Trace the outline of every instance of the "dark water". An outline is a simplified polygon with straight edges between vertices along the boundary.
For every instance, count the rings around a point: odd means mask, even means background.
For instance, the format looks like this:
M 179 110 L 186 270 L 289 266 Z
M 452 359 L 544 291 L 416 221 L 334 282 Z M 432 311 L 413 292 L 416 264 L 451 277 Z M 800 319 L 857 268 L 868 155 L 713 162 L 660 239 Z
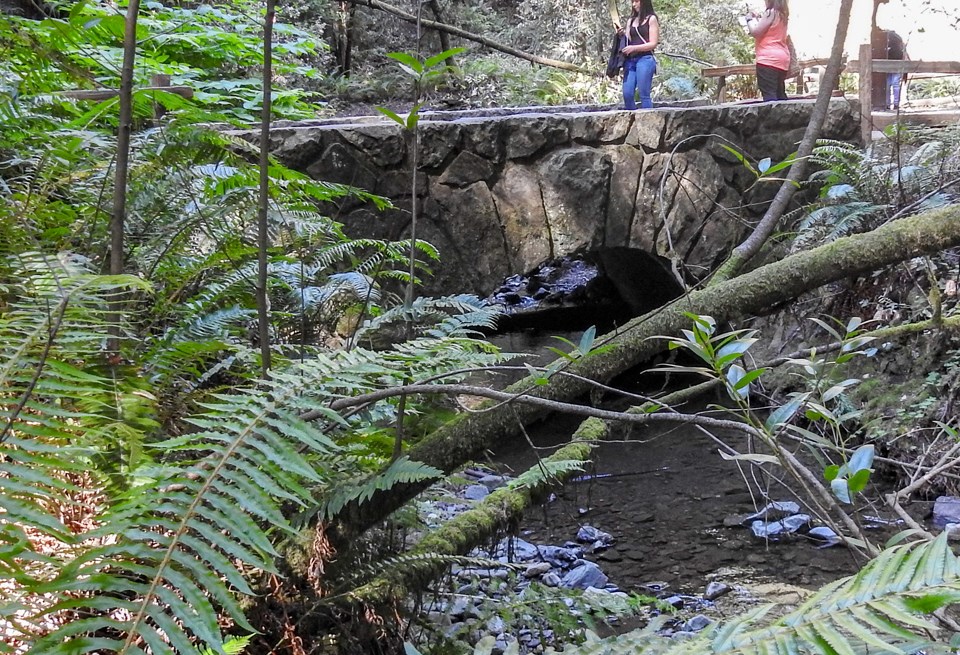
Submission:
M 612 534 L 617 540 L 612 549 L 587 557 L 599 563 L 612 582 L 625 590 L 643 591 L 645 583 L 666 581 L 675 593 L 700 594 L 710 579 L 736 584 L 744 580 L 784 582 L 812 588 L 856 571 L 859 564 L 844 546 L 821 549 L 811 537 L 791 536 L 779 542 L 760 540 L 745 526 L 725 524 L 727 517 L 752 513 L 767 501 L 755 493 L 753 498 L 736 463 L 720 458 L 716 444 L 691 425 L 674 428 L 634 428 L 620 443 L 605 443 L 595 450 L 594 465 L 585 473 L 598 475 L 588 481 L 568 483 L 555 500 L 529 512 L 520 528 L 525 539 L 534 543 L 558 545 L 573 539 L 581 525 L 590 525 Z M 580 422 L 580 418 L 557 416 L 527 431 L 535 447 L 562 445 Z M 498 449 L 494 459 L 519 473 L 536 463 L 536 454 L 523 437 Z M 768 491 L 773 500 L 797 500 L 781 487 Z M 730 445 L 739 446 L 737 435 L 721 435 Z M 537 451 L 544 458 L 551 450 Z

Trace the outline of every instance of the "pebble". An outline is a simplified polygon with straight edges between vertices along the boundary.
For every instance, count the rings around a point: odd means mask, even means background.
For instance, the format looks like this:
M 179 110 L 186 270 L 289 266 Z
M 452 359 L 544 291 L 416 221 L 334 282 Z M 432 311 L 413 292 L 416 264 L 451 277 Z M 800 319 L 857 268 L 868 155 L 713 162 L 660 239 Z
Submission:
M 774 501 L 769 503 L 757 512 L 745 518 L 749 521 L 759 519 L 769 520 L 800 513 L 800 507 L 798 503 L 791 501 Z
M 833 546 L 842 543 L 839 537 L 831 528 L 824 526 L 813 527 L 807 534 L 808 535 L 824 542 L 819 548 L 824 548 Z

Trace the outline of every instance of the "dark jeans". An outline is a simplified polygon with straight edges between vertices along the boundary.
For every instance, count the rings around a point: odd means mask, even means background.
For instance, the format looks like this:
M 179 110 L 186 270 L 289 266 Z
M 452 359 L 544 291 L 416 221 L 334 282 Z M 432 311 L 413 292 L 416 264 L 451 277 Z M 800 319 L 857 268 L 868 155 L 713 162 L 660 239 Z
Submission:
M 785 88 L 786 71 L 757 63 L 756 68 L 757 82 L 763 100 L 766 101 L 787 99 Z

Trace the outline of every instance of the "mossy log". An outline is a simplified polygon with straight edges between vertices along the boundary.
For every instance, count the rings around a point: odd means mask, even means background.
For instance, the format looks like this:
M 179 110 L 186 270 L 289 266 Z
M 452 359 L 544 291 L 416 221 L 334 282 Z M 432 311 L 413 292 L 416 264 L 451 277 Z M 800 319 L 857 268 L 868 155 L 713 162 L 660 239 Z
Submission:
M 597 341 L 611 345 L 609 350 L 577 360 L 568 366 L 568 371 L 582 377 L 554 376 L 548 385 L 537 386 L 524 379 L 508 388 L 514 393 L 568 402 L 587 394 L 591 388 L 590 380 L 606 382 L 618 374 L 645 362 L 664 349 L 664 341 L 655 337 L 662 335 L 676 335 L 690 324 L 688 313 L 711 315 L 721 323 L 769 313 L 773 308 L 825 284 L 872 271 L 916 257 L 934 253 L 960 245 L 960 205 L 930 211 L 885 225 L 871 232 L 844 238 L 809 251 L 798 253 L 721 283 L 691 293 L 664 307 L 630 321 L 620 329 Z M 496 405 L 486 410 L 461 415 L 415 444 L 407 453 L 411 460 L 419 461 L 449 472 L 469 461 L 507 437 L 518 433 L 521 426 L 542 418 L 546 411 L 518 402 Z M 353 505 L 343 516 L 348 531 L 361 531 L 387 516 L 425 488 L 427 483 L 396 486 L 361 505 Z
M 525 510 L 548 490 L 563 482 L 573 471 L 529 486 L 497 489 L 469 510 L 455 517 L 427 535 L 403 556 L 403 562 L 399 562 L 377 579 L 357 589 L 343 598 L 348 602 L 360 602 L 375 605 L 406 597 L 409 593 L 421 590 L 449 565 L 448 557 L 466 554 L 505 527 L 519 520 Z M 604 421 L 596 418 L 587 418 L 574 433 L 571 442 L 543 460 L 543 464 L 573 460 L 587 461 L 596 443 L 608 435 L 609 431 Z

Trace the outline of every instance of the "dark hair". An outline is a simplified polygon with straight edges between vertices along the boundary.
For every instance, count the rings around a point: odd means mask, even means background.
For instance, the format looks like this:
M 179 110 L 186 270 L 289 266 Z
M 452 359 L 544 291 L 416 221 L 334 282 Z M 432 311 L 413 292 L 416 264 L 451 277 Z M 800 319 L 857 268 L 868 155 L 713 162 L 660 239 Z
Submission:
M 650 16 L 655 14 L 652 0 L 641 0 L 641 7 L 639 12 L 632 12 L 631 17 L 644 17 Z

